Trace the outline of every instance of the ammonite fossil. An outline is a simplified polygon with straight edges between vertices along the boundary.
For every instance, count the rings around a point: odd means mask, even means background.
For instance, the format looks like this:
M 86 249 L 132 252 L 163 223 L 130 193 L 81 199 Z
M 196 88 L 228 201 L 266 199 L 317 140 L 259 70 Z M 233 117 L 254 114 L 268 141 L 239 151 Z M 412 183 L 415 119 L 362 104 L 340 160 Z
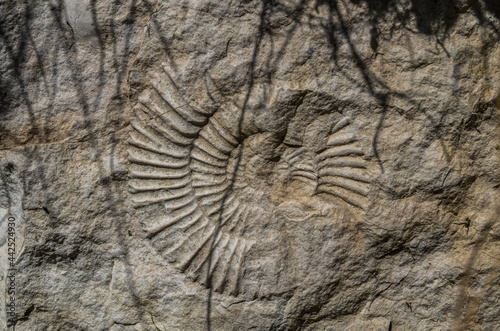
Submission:
M 355 213 L 365 208 L 369 180 L 366 175 L 366 166 L 349 118 L 337 113 L 326 114 L 302 125 L 304 138 L 300 143 L 286 143 L 287 129 L 305 91 L 279 91 L 268 97 L 265 103 L 246 114 L 244 107 L 228 102 L 217 108 L 195 106 L 184 97 L 168 68 L 153 79 L 151 88 L 141 92 L 135 111 L 136 116 L 129 141 L 130 185 L 134 203 L 141 213 L 141 221 L 154 247 L 171 263 L 195 280 L 218 291 L 232 295 L 256 290 L 257 286 L 244 284 L 245 277 L 270 281 L 279 270 L 281 257 L 272 233 L 280 233 L 272 225 L 275 220 L 277 206 L 294 208 L 314 199 L 324 199 L 326 204 L 334 204 Z M 283 198 L 287 190 L 300 191 Z M 303 186 L 292 186 L 295 181 L 303 182 Z M 300 196 L 301 201 L 293 200 Z

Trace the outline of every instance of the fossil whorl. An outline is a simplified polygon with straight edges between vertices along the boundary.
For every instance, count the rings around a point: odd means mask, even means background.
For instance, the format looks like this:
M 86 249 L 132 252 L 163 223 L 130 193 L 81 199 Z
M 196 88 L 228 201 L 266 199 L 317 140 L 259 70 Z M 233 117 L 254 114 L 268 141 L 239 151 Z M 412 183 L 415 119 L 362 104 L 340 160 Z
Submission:
M 237 295 L 243 291 L 241 283 L 246 267 L 245 259 L 258 237 L 249 234 L 263 218 L 273 218 L 272 204 L 265 205 L 245 199 L 245 192 L 262 190 L 264 195 L 273 191 L 266 187 L 279 179 L 285 183 L 300 180 L 310 184 L 312 195 L 326 195 L 336 198 L 354 208 L 363 209 L 368 189 L 363 154 L 355 145 L 357 139 L 348 130 L 350 119 L 343 117 L 334 119 L 325 142 L 319 147 L 306 143 L 298 147 L 286 146 L 282 140 L 277 142 L 279 155 L 275 155 L 269 160 L 253 150 L 262 146 L 262 139 L 253 144 L 245 142 L 250 138 L 231 118 L 238 118 L 238 110 L 233 106 L 211 110 L 192 106 L 183 96 L 167 69 L 152 80 L 152 87 L 140 94 L 138 103 L 134 110 L 136 118 L 129 140 L 130 186 L 134 203 L 144 216 L 141 221 L 153 245 L 168 261 L 200 283 L 212 287 L 217 291 Z M 258 171 L 260 161 L 273 168 L 266 171 L 274 179 L 257 183 L 256 177 L 244 180 L 247 172 Z
M 319 146 L 312 146 L 306 141 L 303 147 L 288 150 L 283 156 L 283 163 L 280 169 L 289 169 L 291 178 L 308 183 L 313 187 L 316 194 L 323 193 L 342 200 L 349 205 L 364 210 L 366 207 L 369 181 L 366 168 L 366 163 L 363 158 L 364 153 L 358 146 L 354 131 L 349 129 L 351 121 L 349 117 L 329 118 L 331 128 L 325 141 Z

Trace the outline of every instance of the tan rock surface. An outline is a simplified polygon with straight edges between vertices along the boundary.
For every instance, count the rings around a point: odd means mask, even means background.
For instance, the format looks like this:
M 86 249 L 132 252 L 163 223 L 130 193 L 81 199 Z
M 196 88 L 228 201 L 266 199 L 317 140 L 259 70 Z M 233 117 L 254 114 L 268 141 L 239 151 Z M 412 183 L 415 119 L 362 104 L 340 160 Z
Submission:
M 5 214 L 17 214 L 23 229 L 17 234 L 26 247 L 17 262 L 16 287 L 17 330 L 500 330 L 499 122 L 500 96 L 500 11 L 493 1 L 162 1 L 52 1 L 0 2 L 0 209 L 2 218 L 0 240 L 5 237 Z M 1 253 L 1 275 L 5 274 L 5 254 Z

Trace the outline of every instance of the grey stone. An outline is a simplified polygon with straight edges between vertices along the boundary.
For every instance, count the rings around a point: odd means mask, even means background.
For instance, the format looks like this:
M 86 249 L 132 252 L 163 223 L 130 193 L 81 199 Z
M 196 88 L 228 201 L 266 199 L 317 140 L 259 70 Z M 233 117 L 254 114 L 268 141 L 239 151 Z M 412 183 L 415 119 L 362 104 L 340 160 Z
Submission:
M 492 1 L 209 1 L 66 1 L 0 2 L 0 263 L 3 288 L 7 263 L 5 216 L 17 215 L 21 253 L 16 263 L 16 323 L 7 322 L 5 310 L 0 311 L 0 329 L 38 330 L 499 330 L 500 235 L 499 208 L 500 11 Z M 8 298 L 2 288 L 0 302 Z

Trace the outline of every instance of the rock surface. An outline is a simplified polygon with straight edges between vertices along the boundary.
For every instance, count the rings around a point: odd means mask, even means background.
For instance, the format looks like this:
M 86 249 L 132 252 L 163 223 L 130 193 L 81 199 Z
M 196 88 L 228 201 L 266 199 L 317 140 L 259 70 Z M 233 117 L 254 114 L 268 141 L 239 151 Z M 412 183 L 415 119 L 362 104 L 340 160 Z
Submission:
M 1 277 L 5 279 L 7 264 L 5 218 L 12 214 L 19 221 L 15 293 L 17 321 L 8 329 L 31 330 L 500 330 L 499 120 L 500 98 L 500 7 L 493 1 L 352 1 L 165 1 L 161 0 L 95 1 L 53 0 L 49 1 L 5 1 L 0 4 L 0 208 Z M 5 311 L 0 310 L 0 327 L 5 329 Z M 9 294 L 0 294 L 0 301 L 9 300 Z

